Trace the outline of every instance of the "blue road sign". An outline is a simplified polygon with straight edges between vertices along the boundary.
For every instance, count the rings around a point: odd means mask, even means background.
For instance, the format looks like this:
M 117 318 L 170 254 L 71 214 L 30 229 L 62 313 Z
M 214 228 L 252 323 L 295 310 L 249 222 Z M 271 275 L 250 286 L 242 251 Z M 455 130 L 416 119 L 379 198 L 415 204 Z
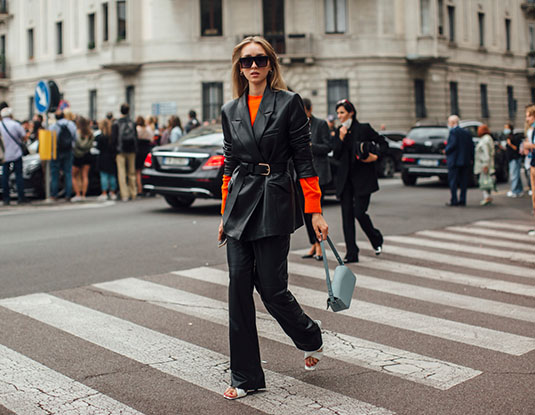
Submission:
M 41 79 L 37 85 L 35 91 L 35 104 L 36 108 L 39 113 L 46 113 L 50 106 L 50 90 L 47 82 Z

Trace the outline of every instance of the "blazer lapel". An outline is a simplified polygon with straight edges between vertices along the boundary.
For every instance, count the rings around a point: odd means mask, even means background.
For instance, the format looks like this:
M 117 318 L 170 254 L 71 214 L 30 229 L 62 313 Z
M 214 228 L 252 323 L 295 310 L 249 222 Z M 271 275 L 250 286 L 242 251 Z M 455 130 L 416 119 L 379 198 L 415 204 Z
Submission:
M 264 132 L 273 111 L 275 100 L 275 93 L 267 86 L 264 92 L 257 115 L 253 126 L 254 134 L 257 143 L 259 142 Z
M 254 160 L 264 160 L 257 145 L 251 123 L 247 100 L 247 93 L 245 93 L 238 99 L 237 118 L 231 121 L 233 127 L 237 138 L 247 150 Z

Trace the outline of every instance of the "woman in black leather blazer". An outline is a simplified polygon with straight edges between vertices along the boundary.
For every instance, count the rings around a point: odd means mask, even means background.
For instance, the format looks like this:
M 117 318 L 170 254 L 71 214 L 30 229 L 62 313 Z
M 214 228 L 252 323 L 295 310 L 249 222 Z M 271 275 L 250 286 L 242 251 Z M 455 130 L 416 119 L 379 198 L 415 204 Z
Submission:
M 381 232 L 375 228 L 367 212 L 372 192 L 379 190 L 375 161 L 371 161 L 387 146 L 385 139 L 381 136 L 367 123 L 359 123 L 356 118 L 356 110 L 351 102 L 345 99 L 338 102 L 336 106 L 337 115 L 342 125 L 337 128 L 333 143 L 334 157 L 340 161 L 336 178 L 336 192 L 341 201 L 343 229 L 346 248 L 345 262 L 358 262 L 359 249 L 356 242 L 355 217 L 370 241 L 377 256 L 382 252 L 383 238 Z
M 231 385 L 224 393 L 226 399 L 242 398 L 249 391 L 265 388 L 265 381 L 261 363 L 255 320 L 253 288 L 257 289 L 266 308 L 292 339 L 298 349 L 305 351 L 305 368 L 314 369 L 321 357 L 322 341 L 320 326 L 307 316 L 288 289 L 287 257 L 289 252 L 290 234 L 302 224 L 302 216 L 297 198 L 295 185 L 288 170 L 288 162 L 292 160 L 298 177 L 308 180 L 317 176 L 313 167 L 310 146 L 310 130 L 300 97 L 296 94 L 286 91 L 274 50 L 265 39 L 256 36 L 246 38 L 234 48 L 232 76 L 235 99 L 223 106 L 222 113 L 225 157 L 222 216 L 218 239 L 222 241 L 227 238 L 227 256 L 230 278 L 229 284 L 230 348 Z M 319 210 L 313 214 L 313 224 L 318 238 L 326 237 L 329 229 Z M 261 98 L 259 108 L 252 105 Z

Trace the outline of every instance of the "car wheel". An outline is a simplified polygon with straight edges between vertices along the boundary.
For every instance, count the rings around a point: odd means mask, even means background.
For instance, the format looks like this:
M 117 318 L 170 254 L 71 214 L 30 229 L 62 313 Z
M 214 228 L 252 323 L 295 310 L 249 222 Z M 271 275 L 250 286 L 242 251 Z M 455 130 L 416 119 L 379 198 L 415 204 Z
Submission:
M 403 183 L 407 186 L 412 186 L 416 184 L 417 180 L 417 176 L 408 174 L 406 171 L 403 171 L 401 176 L 402 178 Z
M 193 203 L 195 199 L 195 197 L 191 196 L 177 196 L 165 195 L 164 197 L 167 203 L 171 206 L 176 209 L 180 209 L 190 207 Z
M 379 169 L 378 173 L 379 177 L 384 177 L 386 178 L 393 177 L 395 170 L 395 164 L 394 160 L 390 157 L 383 157 L 379 164 Z

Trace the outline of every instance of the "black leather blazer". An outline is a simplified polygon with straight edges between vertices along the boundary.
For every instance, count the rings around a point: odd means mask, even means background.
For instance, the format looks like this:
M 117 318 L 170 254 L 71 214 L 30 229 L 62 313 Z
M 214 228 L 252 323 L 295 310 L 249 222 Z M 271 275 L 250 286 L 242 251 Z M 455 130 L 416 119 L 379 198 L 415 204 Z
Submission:
M 222 109 L 222 122 L 224 137 L 224 151 L 225 159 L 224 174 L 232 176 L 229 185 L 229 191 L 223 216 L 224 232 L 233 239 L 254 240 L 269 236 L 289 234 L 302 225 L 303 221 L 294 183 L 288 169 L 288 162 L 292 160 L 298 177 L 303 178 L 316 176 L 312 161 L 309 124 L 300 95 L 286 91 L 275 91 L 267 87 L 265 91 L 253 126 L 251 125 L 246 92 L 240 97 L 224 105 Z M 257 174 L 250 171 L 252 166 L 259 166 Z M 268 170 L 264 164 L 270 165 L 271 173 L 263 176 Z
M 346 185 L 352 185 L 357 195 L 364 195 L 373 193 L 379 189 L 378 183 L 376 162 L 366 163 L 356 159 L 356 150 L 359 143 L 368 141 L 376 143 L 382 151 L 386 150 L 387 146 L 386 140 L 380 135 L 367 123 L 360 123 L 354 121 L 351 126 L 343 141 L 340 140 L 339 135 L 340 126 L 337 128 L 333 143 L 334 157 L 340 161 L 337 172 L 336 179 L 336 195 L 340 197 Z

